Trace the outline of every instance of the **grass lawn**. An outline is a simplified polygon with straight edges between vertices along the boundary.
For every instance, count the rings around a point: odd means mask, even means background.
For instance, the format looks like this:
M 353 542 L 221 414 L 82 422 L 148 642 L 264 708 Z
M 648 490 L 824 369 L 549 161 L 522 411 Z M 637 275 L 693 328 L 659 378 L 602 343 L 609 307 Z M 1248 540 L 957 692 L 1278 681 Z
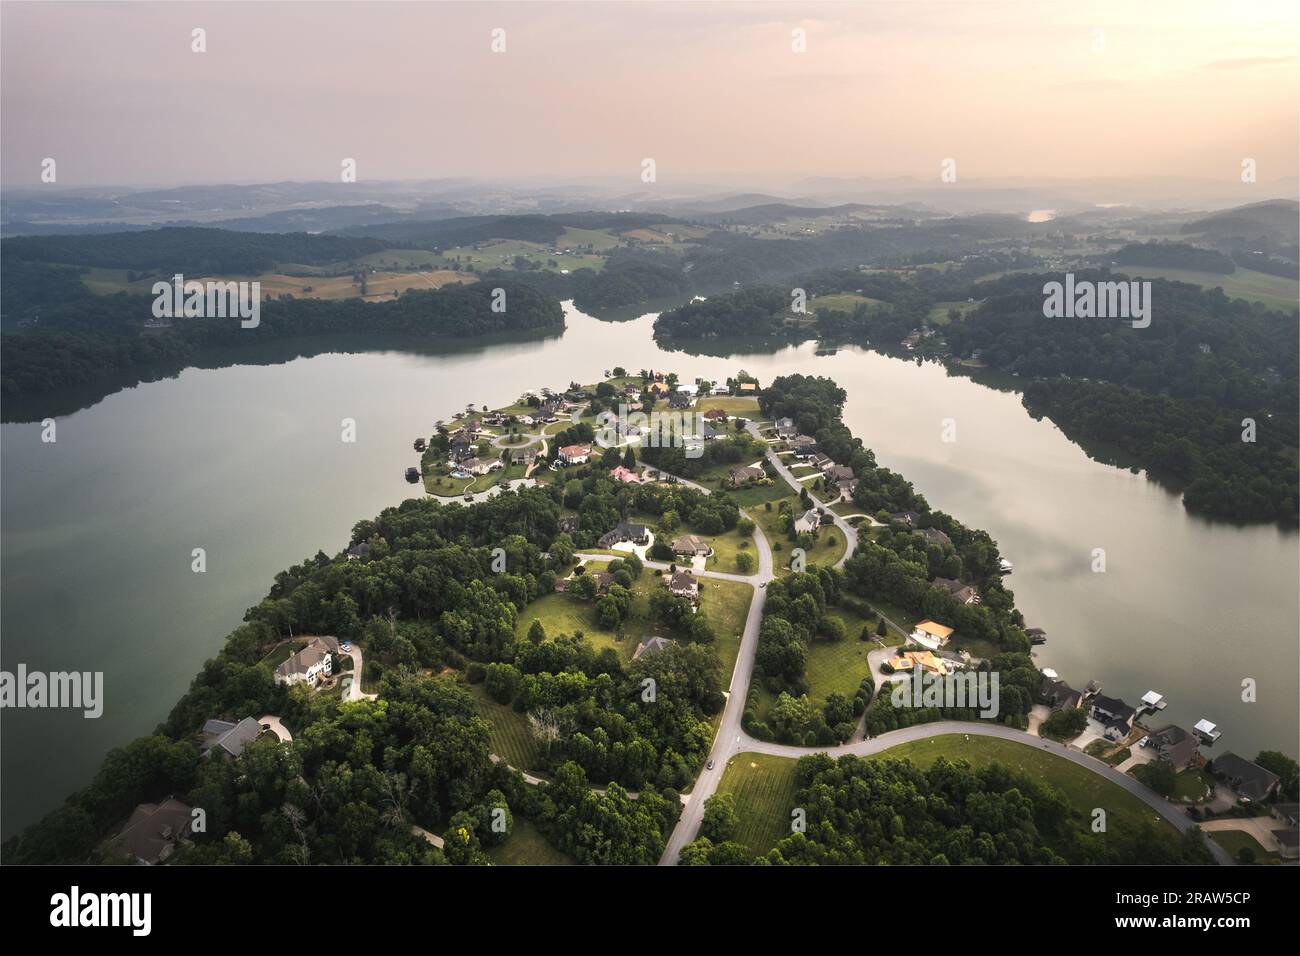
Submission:
M 739 823 L 734 839 L 745 846 L 756 856 L 763 855 L 782 838 L 790 833 L 790 814 L 795 800 L 795 760 L 756 753 L 740 753 L 727 764 L 717 792 L 732 794 Z
M 1200 769 L 1189 769 L 1181 772 L 1175 777 L 1175 785 L 1171 798 L 1175 800 L 1188 799 L 1198 803 L 1213 793 L 1213 783 Z
M 742 509 L 751 512 L 761 509 L 766 502 L 779 500 L 788 496 L 788 486 L 782 479 L 776 479 L 763 484 L 750 485 L 737 489 L 727 488 L 728 492 Z
M 492 751 L 512 766 L 520 770 L 532 770 L 537 768 L 541 748 L 532 733 L 527 717 L 508 706 L 497 703 L 486 692 L 482 684 L 464 683 L 465 687 L 473 693 L 478 703 L 479 714 L 489 723 L 489 738 Z
M 713 625 L 716 636 L 714 649 L 722 665 L 722 677 L 721 684 L 724 689 L 728 686 L 738 656 L 740 641 L 754 592 L 753 586 L 738 582 L 706 580 L 701 595 L 701 612 L 705 613 Z
M 292 640 L 275 646 L 258 663 L 267 666 L 273 670 L 281 663 L 285 661 L 293 654 L 304 648 L 309 642 L 305 640 Z
M 758 555 L 753 536 L 742 537 L 735 528 L 721 535 L 704 535 L 693 529 L 684 529 L 672 536 L 676 537 L 686 534 L 698 534 L 706 540 L 715 551 L 707 560 L 706 565 L 707 570 L 739 574 L 757 574 Z M 743 572 L 738 568 L 736 558 L 742 551 L 750 555 L 753 560 L 751 569 L 747 572 Z
M 718 396 L 709 395 L 698 398 L 695 404 L 695 410 L 701 414 L 715 408 L 722 409 L 731 417 L 737 417 L 756 420 L 761 420 L 757 398 L 724 395 Z M 725 426 L 730 430 L 735 428 L 728 421 Z
M 1142 821 L 1150 822 L 1168 836 L 1177 833 L 1172 825 L 1136 797 L 1094 772 L 1057 756 L 1017 742 L 984 737 L 949 734 L 897 746 L 871 758 L 906 758 L 921 767 L 927 767 L 941 755 L 953 760 L 964 759 L 976 768 L 995 762 L 1023 772 L 1035 780 L 1052 787 L 1089 819 L 1094 808 L 1102 806 L 1107 812 L 1109 826 L 1134 827 Z
M 977 303 L 971 303 L 964 300 L 939 302 L 932 306 L 927 317 L 929 322 L 938 325 L 946 325 L 949 321 L 949 311 L 955 309 L 963 316 L 976 308 Z
M 881 300 L 854 293 L 824 294 L 810 301 L 813 311 L 817 313 L 833 311 L 853 312 L 857 305 L 861 304 L 871 307 L 878 307 L 886 304 Z
M 512 831 L 503 844 L 488 849 L 486 853 L 495 865 L 541 866 L 554 865 L 576 865 L 577 861 L 551 846 L 542 834 L 529 820 L 512 813 Z
M 1277 852 L 1267 850 L 1249 833 L 1239 830 L 1216 830 L 1208 831 L 1212 839 L 1220 845 L 1236 860 L 1241 849 L 1248 848 L 1254 853 L 1257 863 L 1265 865 L 1281 865 L 1281 856 Z

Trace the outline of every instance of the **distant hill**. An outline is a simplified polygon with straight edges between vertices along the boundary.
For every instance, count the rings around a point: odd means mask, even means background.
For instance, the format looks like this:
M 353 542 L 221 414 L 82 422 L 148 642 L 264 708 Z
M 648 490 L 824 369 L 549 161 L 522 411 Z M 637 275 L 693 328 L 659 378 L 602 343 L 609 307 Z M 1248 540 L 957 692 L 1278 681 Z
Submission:
M 1284 200 L 1272 200 L 1221 211 L 1186 223 L 1180 231 L 1186 235 L 1198 235 L 1210 241 L 1265 238 L 1272 242 L 1293 245 L 1300 243 L 1300 203 Z

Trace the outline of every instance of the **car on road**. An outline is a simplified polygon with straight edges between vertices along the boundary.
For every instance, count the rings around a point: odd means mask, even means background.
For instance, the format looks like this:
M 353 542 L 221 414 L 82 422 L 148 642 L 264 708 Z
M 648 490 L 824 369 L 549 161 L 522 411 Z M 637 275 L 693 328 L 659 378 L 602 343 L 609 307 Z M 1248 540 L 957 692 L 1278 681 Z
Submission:
M 343 652 L 347 653 L 351 651 L 352 646 L 350 641 L 345 641 L 341 643 L 340 648 Z
M 711 770 L 714 768 L 715 762 L 713 759 L 709 759 L 706 765 L 706 770 Z
M 464 500 L 472 502 L 474 499 L 474 495 L 467 492 L 464 496 Z
M 767 583 L 768 582 L 764 581 L 759 584 L 760 589 L 766 587 Z

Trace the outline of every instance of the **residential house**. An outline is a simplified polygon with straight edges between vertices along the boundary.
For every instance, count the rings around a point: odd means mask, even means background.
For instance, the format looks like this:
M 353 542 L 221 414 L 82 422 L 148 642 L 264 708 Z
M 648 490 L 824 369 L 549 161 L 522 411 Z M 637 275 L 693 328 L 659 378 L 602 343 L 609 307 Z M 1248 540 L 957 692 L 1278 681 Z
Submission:
M 775 424 L 777 437 L 784 439 L 789 439 L 796 436 L 798 432 L 793 419 L 787 417 L 783 417 L 776 420 Z
M 923 537 L 928 544 L 940 546 L 952 546 L 952 541 L 944 532 L 936 528 L 925 528 L 914 532 Z
M 513 465 L 528 465 L 532 464 L 536 457 L 536 450 L 530 447 L 513 450 L 511 453 L 511 461 Z
M 1044 674 L 1039 693 L 1042 699 L 1053 711 L 1078 709 L 1082 700 L 1082 696 L 1079 691 L 1073 689 L 1066 682 L 1055 677 Z
M 744 466 L 731 469 L 730 476 L 730 481 L 733 487 L 737 487 L 752 482 L 759 481 L 766 478 L 766 473 L 762 468 L 751 466 Z
M 930 650 L 937 650 L 946 644 L 954 632 L 954 629 L 930 620 L 926 620 L 918 623 L 911 634 L 911 640 Z
M 672 543 L 672 549 L 675 554 L 695 556 L 707 556 L 712 553 L 712 548 L 704 539 L 696 535 L 691 534 L 678 537 Z
M 597 587 L 597 595 L 602 596 L 606 594 L 610 586 L 615 583 L 613 574 L 605 571 L 592 572 L 591 577 L 596 581 Z
M 820 527 L 820 516 L 815 508 L 811 508 L 794 520 L 794 529 L 796 533 L 815 533 Z
M 290 656 L 275 669 L 275 682 L 290 685 L 305 682 L 313 685 L 322 677 L 329 677 L 332 672 L 332 653 L 328 645 L 317 636 L 303 648 Z
M 670 391 L 668 385 L 661 381 L 650 382 L 646 389 L 655 396 L 660 396 L 667 395 Z
M 669 394 L 668 401 L 670 409 L 690 409 L 694 400 L 692 396 L 680 391 Z
M 610 477 L 617 481 L 624 483 L 641 483 L 645 480 L 642 475 L 635 471 L 620 465 L 610 471 Z
M 120 831 L 110 842 L 110 852 L 123 855 L 139 864 L 154 865 L 165 862 L 189 833 L 193 818 L 193 808 L 169 796 L 159 804 L 142 803 L 137 806 Z
M 832 463 L 822 468 L 823 476 L 829 481 L 837 483 L 852 480 L 855 476 L 853 470 L 849 467 Z
M 977 589 L 959 580 L 936 577 L 932 583 L 936 586 L 947 590 L 960 602 L 965 605 L 978 605 L 981 599 Z
M 754 382 L 740 382 L 737 387 L 738 392 L 745 394 L 753 393 L 758 391 L 758 385 Z
M 1271 812 L 1272 816 L 1294 828 L 1300 825 L 1300 804 L 1294 803 L 1280 803 L 1273 806 Z
M 838 486 L 841 498 L 845 500 L 850 500 L 859 484 L 859 479 L 853 477 L 853 479 L 839 482 Z
M 954 666 L 931 651 L 927 650 L 922 652 L 910 651 L 903 651 L 896 656 L 885 660 L 882 664 L 882 668 L 894 673 L 905 673 L 913 671 L 915 667 L 920 666 L 923 672 L 946 675 L 955 670 Z
M 913 511 L 904 511 L 902 512 L 891 513 L 887 516 L 890 524 L 901 524 L 911 527 L 915 527 L 919 522 L 922 516 L 918 513 Z
M 577 515 L 569 515 L 560 517 L 558 524 L 558 529 L 560 533 L 573 534 L 577 533 L 581 525 L 581 518 Z
M 586 463 L 591 458 L 592 447 L 588 444 L 567 445 L 559 449 L 559 460 L 566 465 L 574 465 Z
M 238 757 L 249 743 L 260 735 L 262 727 L 253 717 L 247 717 L 237 723 L 216 719 L 209 720 L 203 725 L 202 734 L 204 739 L 200 746 L 203 755 L 208 756 L 217 751 L 232 757 Z
M 476 457 L 471 457 L 460 462 L 459 467 L 461 471 L 471 475 L 481 476 L 503 467 L 502 462 L 498 459 L 482 460 Z
M 691 396 L 695 396 L 698 391 L 698 385 L 694 383 L 679 383 L 677 386 L 677 392 Z
M 808 459 L 819 454 L 819 450 L 816 441 L 810 437 L 801 435 L 792 439 L 790 443 L 793 449 L 795 457 L 801 459 Z
M 598 543 L 600 548 L 607 549 L 615 544 L 629 542 L 638 545 L 645 545 L 649 543 L 650 537 L 648 530 L 644 525 L 625 522 L 620 522 L 616 527 L 602 536 Z
M 807 457 L 806 464 L 820 470 L 834 463 L 829 457 L 819 453 L 815 453 Z
M 368 557 L 371 549 L 369 544 L 363 541 L 354 546 L 347 551 L 347 561 L 353 561 L 360 560 Z
M 1154 731 L 1148 735 L 1147 746 L 1154 748 L 1160 759 L 1170 763 L 1176 771 L 1180 772 L 1199 763 L 1198 739 L 1182 728 L 1175 725 L 1169 725 Z
M 687 598 L 694 604 L 699 605 L 699 583 L 690 570 L 679 570 L 672 574 L 669 583 L 669 589 L 674 595 Z
M 1238 795 L 1243 802 L 1261 802 L 1266 800 L 1276 792 L 1280 779 L 1272 772 L 1231 752 L 1227 752 L 1221 756 L 1214 758 L 1210 766 L 1215 776 L 1225 781 Z
M 1123 739 L 1131 730 L 1136 714 L 1135 709 L 1126 704 L 1122 700 L 1099 694 L 1091 700 L 1091 715 L 1104 726 L 1103 736 L 1112 741 Z
M 653 656 L 667 649 L 674 641 L 658 636 L 648 636 L 640 642 L 633 655 L 633 662 L 646 657 Z

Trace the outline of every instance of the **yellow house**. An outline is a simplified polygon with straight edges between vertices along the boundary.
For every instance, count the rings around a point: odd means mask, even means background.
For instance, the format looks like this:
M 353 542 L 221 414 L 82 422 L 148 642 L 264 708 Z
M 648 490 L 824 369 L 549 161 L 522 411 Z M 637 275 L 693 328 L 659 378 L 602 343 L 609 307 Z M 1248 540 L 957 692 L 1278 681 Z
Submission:
M 954 632 L 954 629 L 930 620 L 926 620 L 917 624 L 911 635 L 912 640 L 930 650 L 936 650 L 943 646 Z

